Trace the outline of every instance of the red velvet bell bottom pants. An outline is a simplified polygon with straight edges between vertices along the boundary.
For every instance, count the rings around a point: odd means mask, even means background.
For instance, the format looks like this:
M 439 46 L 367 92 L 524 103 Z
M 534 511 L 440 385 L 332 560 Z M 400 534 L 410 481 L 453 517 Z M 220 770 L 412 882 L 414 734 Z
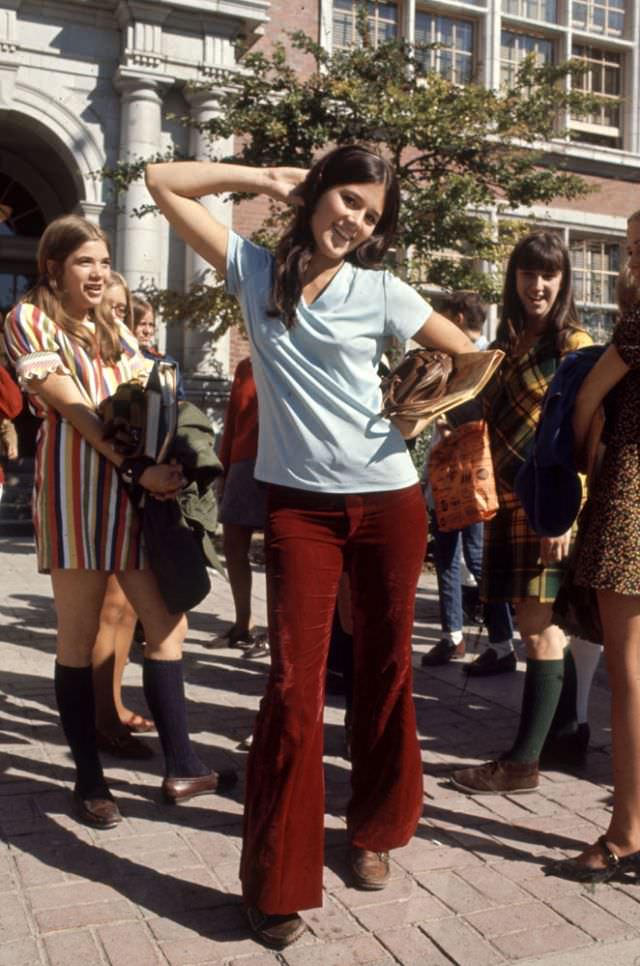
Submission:
M 248 763 L 241 876 L 245 903 L 272 915 L 321 906 L 324 837 L 323 715 L 326 662 L 338 585 L 343 568 L 350 576 L 354 630 L 354 697 L 352 751 L 352 793 L 347 815 L 350 844 L 374 851 L 388 851 L 406 844 L 414 833 L 422 810 L 423 782 L 412 689 L 411 647 L 415 593 L 425 552 L 427 528 L 424 500 L 418 484 L 401 490 L 349 495 L 319 494 L 276 486 L 269 486 L 266 538 L 268 611 L 271 671 L 258 716 Z

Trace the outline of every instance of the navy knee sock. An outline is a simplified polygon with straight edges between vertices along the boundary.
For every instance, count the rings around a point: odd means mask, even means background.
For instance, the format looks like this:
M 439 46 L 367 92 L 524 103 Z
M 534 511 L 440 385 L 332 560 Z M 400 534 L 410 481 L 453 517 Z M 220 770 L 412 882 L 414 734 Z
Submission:
M 194 750 L 189 736 L 182 664 L 182 660 L 158 660 L 145 658 L 143 665 L 143 682 L 145 696 L 157 728 L 165 759 L 165 771 L 167 777 L 196 777 L 208 774 L 212 770 L 204 764 Z
M 83 798 L 102 797 L 106 792 L 106 785 L 98 753 L 96 741 L 95 710 L 92 670 L 91 666 L 79 668 L 64 666 L 56 661 L 54 677 L 55 694 L 63 730 L 70 748 L 77 771 L 76 789 Z

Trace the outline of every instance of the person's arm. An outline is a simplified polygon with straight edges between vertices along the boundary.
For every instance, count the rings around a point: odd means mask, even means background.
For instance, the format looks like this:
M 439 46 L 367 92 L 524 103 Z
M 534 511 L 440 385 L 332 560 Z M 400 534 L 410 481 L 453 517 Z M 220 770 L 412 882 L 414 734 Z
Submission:
M 413 340 L 423 347 L 442 351 L 452 356 L 476 351 L 474 344 L 457 326 L 442 315 L 433 311 L 417 332 L 412 336 Z
M 585 445 L 591 423 L 602 401 L 609 391 L 628 373 L 630 368 L 622 358 L 614 345 L 610 345 L 602 355 L 585 378 L 577 395 L 574 410 L 573 423 L 574 441 L 576 453 L 580 453 Z
M 54 409 L 76 429 L 87 441 L 90 445 L 108 459 L 118 469 L 126 458 L 117 453 L 111 444 L 103 439 L 104 425 L 96 412 L 87 402 L 74 382 L 67 374 L 51 372 L 44 379 L 30 378 L 27 388 L 29 392 L 39 396 L 48 406 Z M 178 464 L 149 466 L 140 477 L 139 482 L 142 487 L 155 495 L 173 496 L 179 491 L 184 483 L 182 469 Z
M 294 168 L 258 168 L 239 165 L 194 161 L 190 162 L 170 162 L 148 165 L 145 173 L 147 187 L 157 206 L 176 232 L 185 242 L 214 267 L 220 277 L 225 278 L 229 229 L 209 213 L 197 199 L 210 195 L 232 192 L 263 194 L 278 201 L 295 203 L 295 190 L 306 177 L 307 170 Z

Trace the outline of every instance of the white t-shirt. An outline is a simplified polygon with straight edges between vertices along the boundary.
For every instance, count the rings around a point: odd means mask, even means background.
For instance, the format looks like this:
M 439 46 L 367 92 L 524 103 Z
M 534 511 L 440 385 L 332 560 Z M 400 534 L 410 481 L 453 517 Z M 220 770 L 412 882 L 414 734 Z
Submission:
M 301 298 L 294 327 L 288 330 L 280 319 L 266 315 L 272 286 L 274 258 L 267 250 L 230 231 L 227 261 L 227 291 L 239 299 L 250 341 L 259 406 L 259 442 L 255 476 L 259 480 L 300 489 L 336 493 L 352 493 L 401 489 L 416 483 L 417 475 L 401 434 L 389 421 L 380 417 L 381 393 L 377 369 L 385 338 L 392 335 L 404 341 L 412 337 L 433 312 L 430 305 L 408 285 L 389 272 L 362 269 L 345 262 L 322 293 L 309 307 Z

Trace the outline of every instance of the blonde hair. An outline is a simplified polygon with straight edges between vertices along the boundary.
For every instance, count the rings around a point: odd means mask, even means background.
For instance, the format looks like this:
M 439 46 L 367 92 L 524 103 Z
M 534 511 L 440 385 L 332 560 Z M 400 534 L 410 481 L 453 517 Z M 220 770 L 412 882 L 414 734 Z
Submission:
M 118 286 L 122 287 L 125 294 L 125 306 L 126 304 L 125 318 L 121 321 L 130 329 L 132 328 L 133 310 L 133 298 L 127 282 L 123 275 L 113 270 L 112 269 L 110 279 L 105 288 L 105 295 L 108 290 L 113 287 Z
M 616 300 L 621 314 L 629 313 L 640 301 L 640 284 L 634 277 L 628 265 L 625 265 L 619 274 L 616 283 Z
M 627 262 L 620 272 L 616 284 L 616 300 L 621 314 L 627 313 L 636 307 L 640 301 L 640 283 L 634 276 Z M 629 216 L 627 220 L 628 225 L 635 223 L 640 222 L 640 208 Z
M 103 241 L 110 255 L 109 239 L 98 226 L 78 215 L 71 214 L 57 218 L 47 226 L 40 240 L 37 255 L 39 278 L 30 291 L 24 295 L 21 301 L 32 303 L 40 308 L 73 339 L 81 345 L 91 357 L 99 356 L 106 364 L 113 365 L 121 358 L 121 348 L 118 328 L 107 305 L 101 304 L 92 310 L 92 318 L 95 324 L 95 335 L 90 332 L 81 320 L 73 319 L 63 307 L 61 289 L 65 260 L 86 242 Z M 50 269 L 50 262 L 55 266 Z

